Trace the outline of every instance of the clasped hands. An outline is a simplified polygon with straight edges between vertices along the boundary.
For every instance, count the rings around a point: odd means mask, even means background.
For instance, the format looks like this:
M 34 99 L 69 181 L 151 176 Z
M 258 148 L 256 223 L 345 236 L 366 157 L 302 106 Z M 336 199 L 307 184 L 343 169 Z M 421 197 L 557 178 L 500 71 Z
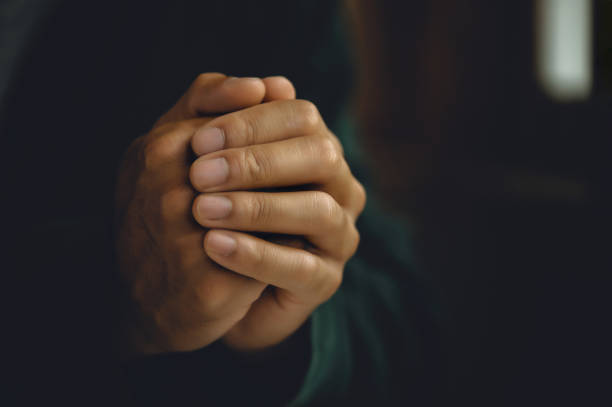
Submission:
M 331 297 L 341 284 L 344 265 L 357 249 L 359 234 L 354 224 L 365 204 L 365 190 L 352 174 L 344 158 L 341 145 L 325 124 L 313 103 L 296 99 L 293 85 L 285 78 L 231 78 L 214 73 L 200 75 L 171 110 L 161 117 L 148 134 L 135 140 L 128 149 L 119 172 L 116 199 L 116 248 L 120 274 L 129 294 L 122 327 L 124 347 L 130 355 L 163 353 L 199 349 L 219 339 L 236 351 L 257 351 L 280 343 L 300 327 L 316 307 Z

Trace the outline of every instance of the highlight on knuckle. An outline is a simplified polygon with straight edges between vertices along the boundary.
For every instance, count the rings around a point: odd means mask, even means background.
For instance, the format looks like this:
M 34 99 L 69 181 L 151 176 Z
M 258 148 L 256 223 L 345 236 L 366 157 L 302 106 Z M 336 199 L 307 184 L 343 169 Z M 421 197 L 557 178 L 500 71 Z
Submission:
M 356 198 L 358 205 L 358 210 L 360 214 L 364 209 L 367 201 L 367 193 L 364 187 L 359 181 L 355 181 L 355 192 Z
M 336 229 L 342 226 L 344 214 L 343 212 L 333 197 L 328 193 L 320 191 L 315 191 L 313 196 L 314 206 L 319 216 L 319 222 L 322 226 L 325 225 L 329 229 Z
M 158 141 L 162 139 L 156 139 L 144 145 L 143 152 L 144 164 L 145 168 L 150 170 L 155 168 L 162 162 L 165 155 L 167 147 L 166 144 L 160 141 Z
M 173 157 L 176 151 L 176 142 L 168 134 L 154 139 L 145 144 L 143 148 L 144 164 L 146 169 L 152 170 L 163 164 Z
M 299 257 L 297 266 L 298 270 L 301 270 L 301 273 L 296 273 L 296 275 L 303 275 L 303 283 L 312 282 L 317 273 L 319 272 L 320 266 L 318 258 L 314 255 L 310 254 L 306 254 Z
M 322 137 L 318 139 L 317 146 L 317 151 L 322 163 L 322 167 L 328 174 L 332 174 L 342 166 L 343 162 L 343 157 L 342 153 L 332 139 L 326 137 Z
M 267 159 L 262 151 L 254 148 L 244 148 L 238 158 L 238 162 L 241 174 L 245 181 L 247 181 L 258 183 L 269 177 L 269 164 Z
M 307 292 L 312 292 L 317 293 L 320 291 L 321 281 L 321 270 L 319 258 L 315 255 L 309 253 L 305 253 L 296 258 L 295 271 L 294 275 L 297 285 L 302 287 Z
M 296 113 L 302 128 L 305 132 L 312 132 L 318 129 L 320 125 L 322 120 L 318 109 L 315 104 L 309 101 L 305 100 L 296 100 L 295 103 L 296 109 Z

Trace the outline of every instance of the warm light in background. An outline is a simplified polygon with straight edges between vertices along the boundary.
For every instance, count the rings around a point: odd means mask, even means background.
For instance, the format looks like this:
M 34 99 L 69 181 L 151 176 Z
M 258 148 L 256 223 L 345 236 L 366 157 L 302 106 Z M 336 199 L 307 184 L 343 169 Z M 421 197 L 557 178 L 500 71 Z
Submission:
M 588 98 L 591 92 L 593 71 L 592 66 L 592 0 L 538 0 L 536 4 L 536 68 L 539 83 L 545 93 L 555 100 L 562 102 L 580 101 Z

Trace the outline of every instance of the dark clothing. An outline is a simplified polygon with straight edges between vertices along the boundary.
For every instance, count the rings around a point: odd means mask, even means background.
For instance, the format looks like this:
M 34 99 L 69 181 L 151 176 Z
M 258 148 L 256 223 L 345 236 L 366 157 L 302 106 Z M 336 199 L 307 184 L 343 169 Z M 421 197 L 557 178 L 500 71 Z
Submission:
M 210 403 L 214 405 L 353 404 L 430 403 L 432 376 L 438 373 L 436 328 L 421 276 L 416 275 L 407 250 L 409 245 L 404 226 L 383 216 L 373 198 L 358 224 L 362 237 L 362 249 L 346 267 L 344 284 L 335 296 L 316 310 L 308 322 L 279 349 L 262 360 L 247 360 L 216 343 L 196 352 L 146 358 L 120 367 L 114 356 L 111 335 L 118 311 L 118 290 L 113 259 L 112 222 L 114 175 L 123 151 L 133 139 L 147 132 L 156 119 L 178 99 L 198 73 L 216 71 L 238 76 L 285 75 L 293 81 L 300 98 L 312 100 L 345 145 L 350 164 L 359 180 L 367 181 L 346 107 L 352 81 L 349 52 L 336 2 L 271 0 L 262 2 L 234 2 L 53 1 L 24 42 L 5 99 L 1 132 L 9 144 L 5 160 L 14 176 L 9 182 L 12 218 L 7 223 L 18 235 L 13 252 L 16 261 L 11 269 L 19 278 L 11 301 L 16 308 L 14 349 L 18 349 L 13 390 L 21 401 L 41 396 L 66 403 L 77 402 L 83 405 L 133 403 L 174 405 Z M 278 384 L 278 393 L 263 393 L 258 390 L 269 381 Z

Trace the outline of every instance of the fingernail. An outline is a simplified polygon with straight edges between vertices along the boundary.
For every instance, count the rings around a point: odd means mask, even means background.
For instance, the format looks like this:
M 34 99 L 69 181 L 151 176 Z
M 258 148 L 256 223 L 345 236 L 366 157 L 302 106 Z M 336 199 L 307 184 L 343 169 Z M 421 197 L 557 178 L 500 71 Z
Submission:
M 228 216 L 232 209 L 232 201 L 224 197 L 220 196 L 204 196 L 199 199 L 197 209 L 200 215 L 204 218 L 210 220 L 215 220 L 222 219 Z
M 225 256 L 230 256 L 236 249 L 237 245 L 236 240 L 225 234 L 216 232 L 209 232 L 206 241 L 206 247 L 207 249 L 222 255 Z
M 202 190 L 221 184 L 227 180 L 229 173 L 229 167 L 225 158 L 217 158 L 215 159 L 205 160 L 197 164 L 194 169 L 193 178 L 194 185 L 197 189 Z
M 192 146 L 194 153 L 199 156 L 220 150 L 225 146 L 225 137 L 224 133 L 221 129 L 214 127 L 205 127 L 197 131 L 193 137 Z

